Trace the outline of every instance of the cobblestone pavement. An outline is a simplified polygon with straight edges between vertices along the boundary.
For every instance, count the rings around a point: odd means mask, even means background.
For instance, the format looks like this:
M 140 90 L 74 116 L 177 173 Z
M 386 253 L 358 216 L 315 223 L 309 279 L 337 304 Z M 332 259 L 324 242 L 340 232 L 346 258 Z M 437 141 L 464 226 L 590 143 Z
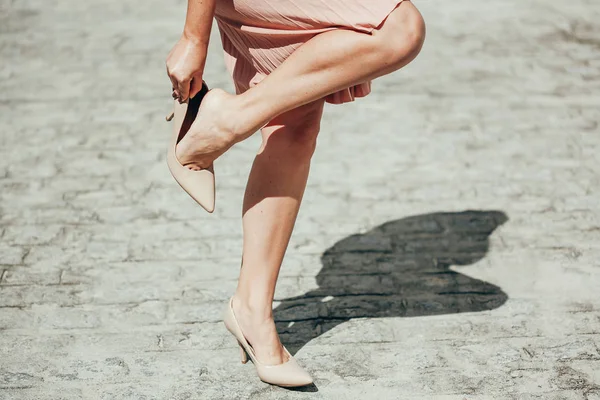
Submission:
M 283 340 L 317 380 L 307 391 L 290 391 L 260 383 L 251 364 L 240 365 L 236 345 L 219 320 L 222 306 L 234 289 L 239 265 L 241 232 L 239 216 L 243 189 L 258 137 L 238 145 L 218 161 L 217 213 L 208 215 L 180 190 L 168 173 L 164 157 L 170 129 L 163 119 L 169 109 L 170 89 L 163 61 L 183 25 L 184 1 L 86 1 L 0 0 L 0 120 L 0 399 L 545 399 L 600 399 L 600 20 L 600 8 L 595 0 L 565 2 L 498 0 L 415 1 L 428 21 L 428 41 L 419 59 L 404 70 L 375 82 L 373 95 L 345 106 L 328 106 L 304 204 L 277 289 L 276 315 Z M 231 89 L 215 34 L 205 79 L 213 85 Z

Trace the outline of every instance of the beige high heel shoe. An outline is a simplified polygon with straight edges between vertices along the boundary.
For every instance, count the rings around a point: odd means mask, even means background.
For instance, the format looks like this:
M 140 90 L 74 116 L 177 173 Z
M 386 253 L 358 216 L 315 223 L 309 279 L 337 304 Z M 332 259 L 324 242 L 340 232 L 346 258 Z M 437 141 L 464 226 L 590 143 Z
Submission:
M 213 164 L 207 168 L 197 171 L 192 170 L 182 165 L 177 158 L 175 149 L 177 144 L 185 135 L 196 117 L 201 102 L 209 89 L 204 81 L 202 89 L 194 98 L 189 99 L 187 103 L 180 103 L 175 99 L 174 110 L 167 118 L 167 122 L 174 118 L 174 127 L 167 154 L 167 161 L 168 167 L 173 177 L 188 194 L 209 213 L 214 212 L 215 202 L 215 178 Z
M 266 383 L 284 387 L 297 387 L 309 385 L 313 383 L 311 376 L 301 367 L 297 363 L 293 357 L 284 346 L 284 349 L 288 356 L 288 360 L 284 363 L 276 365 L 264 365 L 257 359 L 251 346 L 245 338 L 240 328 L 234 313 L 232 305 L 233 298 L 231 298 L 226 307 L 224 313 L 224 322 L 226 327 L 234 336 L 237 340 L 240 347 L 241 360 L 245 365 L 248 354 L 256 368 L 259 378 Z

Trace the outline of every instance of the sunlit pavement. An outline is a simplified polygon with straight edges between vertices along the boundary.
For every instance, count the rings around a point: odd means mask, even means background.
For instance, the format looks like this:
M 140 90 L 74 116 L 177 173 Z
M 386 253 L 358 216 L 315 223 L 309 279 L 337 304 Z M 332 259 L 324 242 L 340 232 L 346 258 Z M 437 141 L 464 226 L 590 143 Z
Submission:
M 241 233 L 240 212 L 245 181 L 260 138 L 241 143 L 217 161 L 217 211 L 209 216 L 178 188 L 166 168 L 165 153 L 171 127 L 163 120 L 170 107 L 170 85 L 163 63 L 183 24 L 185 1 L 14 1 L 2 1 L 0 17 L 0 276 L 0 399 L 520 399 L 600 399 L 600 9 L 595 1 L 415 1 L 428 22 L 428 39 L 420 57 L 404 70 L 374 82 L 371 96 L 343 106 L 328 106 L 304 202 L 277 289 L 276 319 L 284 342 L 314 377 L 316 386 L 297 392 L 260 383 L 251 364 L 239 364 L 237 345 L 221 323 L 221 308 L 235 288 L 240 258 Z M 215 30 L 205 78 L 211 86 L 233 89 L 223 64 L 218 34 Z

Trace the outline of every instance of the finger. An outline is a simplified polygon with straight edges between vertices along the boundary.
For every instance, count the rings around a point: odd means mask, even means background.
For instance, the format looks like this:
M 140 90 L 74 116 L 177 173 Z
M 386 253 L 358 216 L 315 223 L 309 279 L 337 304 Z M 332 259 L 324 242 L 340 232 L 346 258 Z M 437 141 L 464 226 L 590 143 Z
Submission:
M 188 80 L 181 80 L 183 81 L 179 81 L 177 87 L 176 85 L 176 89 L 179 94 L 179 98 L 180 102 L 185 102 L 188 98 L 189 93 L 190 89 L 190 81 Z
M 165 64 L 167 74 L 172 83 L 173 85 L 174 83 L 174 79 L 173 74 L 172 74 L 169 66 L 169 62 L 167 61 Z
M 203 82 L 201 77 L 196 77 L 192 79 L 190 87 L 190 98 L 193 98 L 201 91 L 202 87 L 202 82 Z
M 176 98 L 175 95 L 176 93 L 178 98 L 179 94 L 179 93 L 177 89 L 178 85 L 177 80 L 170 74 L 169 73 L 169 78 L 172 84 L 173 97 Z

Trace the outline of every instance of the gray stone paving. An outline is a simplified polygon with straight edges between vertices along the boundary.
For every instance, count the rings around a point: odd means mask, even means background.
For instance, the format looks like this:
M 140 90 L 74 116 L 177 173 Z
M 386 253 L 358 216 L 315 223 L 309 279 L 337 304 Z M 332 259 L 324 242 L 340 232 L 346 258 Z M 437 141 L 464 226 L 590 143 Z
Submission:
M 283 339 L 317 380 L 312 392 L 290 391 L 260 383 L 251 365 L 240 365 L 236 346 L 220 322 L 220 309 L 235 287 L 242 238 L 239 218 L 243 188 L 258 137 L 238 145 L 218 161 L 217 211 L 209 216 L 191 201 L 170 177 L 163 157 L 170 130 L 163 117 L 169 109 L 170 88 L 163 60 L 181 29 L 185 1 L 84 1 L 0 0 L 0 141 L 0 399 L 524 399 L 600 399 L 600 8 L 595 0 L 563 2 L 500 0 L 415 1 L 428 21 L 428 41 L 419 59 L 405 70 L 375 82 L 372 96 L 341 107 L 328 106 L 306 196 L 277 290 L 276 316 Z M 206 74 L 209 84 L 231 89 L 215 34 Z

